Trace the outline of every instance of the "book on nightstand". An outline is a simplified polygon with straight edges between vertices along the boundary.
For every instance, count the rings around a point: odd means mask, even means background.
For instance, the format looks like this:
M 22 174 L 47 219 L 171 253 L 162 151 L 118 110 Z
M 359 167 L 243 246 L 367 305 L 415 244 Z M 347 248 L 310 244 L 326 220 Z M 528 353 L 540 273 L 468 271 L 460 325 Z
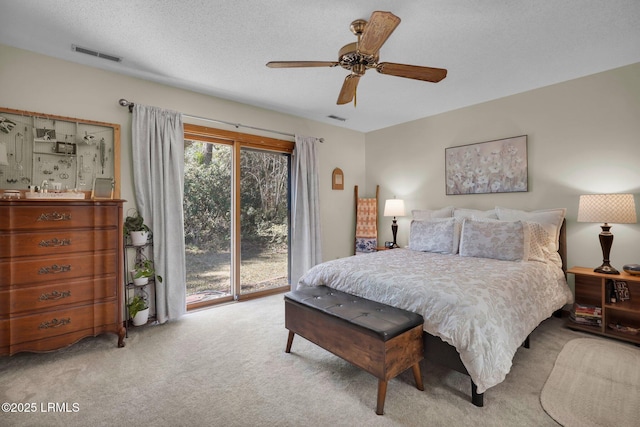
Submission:
M 630 300 L 630 295 L 627 283 L 623 281 L 614 280 L 613 282 L 616 295 L 617 295 L 617 301 L 623 301 Z
M 570 313 L 570 318 L 572 322 L 579 324 L 590 326 L 601 326 L 602 322 L 602 308 L 596 306 L 579 304 L 575 302 L 573 308 Z

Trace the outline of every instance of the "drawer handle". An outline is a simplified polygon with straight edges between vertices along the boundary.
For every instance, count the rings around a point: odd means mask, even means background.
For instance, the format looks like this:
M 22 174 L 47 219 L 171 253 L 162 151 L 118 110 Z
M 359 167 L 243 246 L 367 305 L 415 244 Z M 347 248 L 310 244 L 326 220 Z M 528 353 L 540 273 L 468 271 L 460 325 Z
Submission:
M 60 221 L 71 220 L 71 215 L 68 213 L 63 213 L 54 212 L 50 213 L 42 213 L 38 219 L 36 220 L 39 221 Z
M 39 301 L 56 300 L 62 299 L 71 296 L 71 292 L 70 290 L 64 291 L 61 292 L 56 290 L 50 293 L 44 293 L 39 297 Z
M 59 319 L 55 318 L 50 321 L 43 322 L 39 325 L 38 329 L 58 328 L 59 327 L 67 325 L 71 323 L 71 319 L 69 318 L 63 319 Z
M 72 240 L 68 239 L 64 239 L 52 238 L 54 239 L 46 240 L 42 240 L 39 244 L 40 247 L 55 247 L 66 246 L 70 246 Z
M 64 265 L 60 266 L 56 264 L 55 264 L 50 267 L 41 267 L 39 271 L 38 270 L 38 274 L 55 274 L 60 273 L 67 272 L 71 271 L 71 265 Z

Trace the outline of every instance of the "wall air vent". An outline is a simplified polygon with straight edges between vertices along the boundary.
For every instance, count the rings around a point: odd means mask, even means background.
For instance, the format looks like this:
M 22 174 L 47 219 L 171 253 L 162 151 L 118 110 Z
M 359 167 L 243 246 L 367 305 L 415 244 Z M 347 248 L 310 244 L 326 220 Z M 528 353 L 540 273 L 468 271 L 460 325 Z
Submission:
M 346 118 L 344 118 L 334 115 L 332 115 L 326 116 L 331 119 L 340 121 L 345 122 L 346 120 Z
M 99 52 L 94 50 L 82 47 L 76 45 L 72 45 L 72 50 L 81 53 L 101 58 L 115 62 L 121 62 L 122 58 L 112 55 L 104 53 Z

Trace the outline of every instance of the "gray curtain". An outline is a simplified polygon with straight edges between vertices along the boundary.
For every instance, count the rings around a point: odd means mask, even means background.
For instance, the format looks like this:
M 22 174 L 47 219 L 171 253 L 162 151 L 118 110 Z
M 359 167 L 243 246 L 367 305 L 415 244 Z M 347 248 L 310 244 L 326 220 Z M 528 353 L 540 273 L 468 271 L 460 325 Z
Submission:
M 291 288 L 295 291 L 299 279 L 309 269 L 322 261 L 321 244 L 321 228 L 319 198 L 319 162 L 316 147 L 317 138 L 300 136 L 296 135 L 293 156 L 292 181 L 292 226 L 291 269 Z
M 132 126 L 132 142 L 133 172 L 135 193 L 138 210 L 153 233 L 153 260 L 157 275 L 162 277 L 162 281 L 156 280 L 155 284 L 157 320 L 161 323 L 179 318 L 186 312 L 186 277 L 183 209 L 184 179 L 184 136 L 182 115 L 177 112 L 136 104 L 133 109 Z

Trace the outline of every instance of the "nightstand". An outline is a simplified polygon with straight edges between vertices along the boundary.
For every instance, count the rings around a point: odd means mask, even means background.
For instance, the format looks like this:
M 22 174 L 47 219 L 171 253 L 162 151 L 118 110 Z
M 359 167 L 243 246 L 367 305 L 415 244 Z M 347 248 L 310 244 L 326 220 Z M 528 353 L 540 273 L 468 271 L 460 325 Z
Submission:
M 575 303 L 582 305 L 601 307 L 602 320 L 601 324 L 597 326 L 576 323 L 569 318 L 567 325 L 570 329 L 585 331 L 630 342 L 640 345 L 640 333 L 624 332 L 625 327 L 640 329 L 640 276 L 634 276 L 624 272 L 616 275 L 596 273 L 592 268 L 580 267 L 573 267 L 566 272 L 575 276 Z M 613 281 L 625 282 L 629 291 L 630 299 L 625 301 L 609 302 L 607 292 Z

